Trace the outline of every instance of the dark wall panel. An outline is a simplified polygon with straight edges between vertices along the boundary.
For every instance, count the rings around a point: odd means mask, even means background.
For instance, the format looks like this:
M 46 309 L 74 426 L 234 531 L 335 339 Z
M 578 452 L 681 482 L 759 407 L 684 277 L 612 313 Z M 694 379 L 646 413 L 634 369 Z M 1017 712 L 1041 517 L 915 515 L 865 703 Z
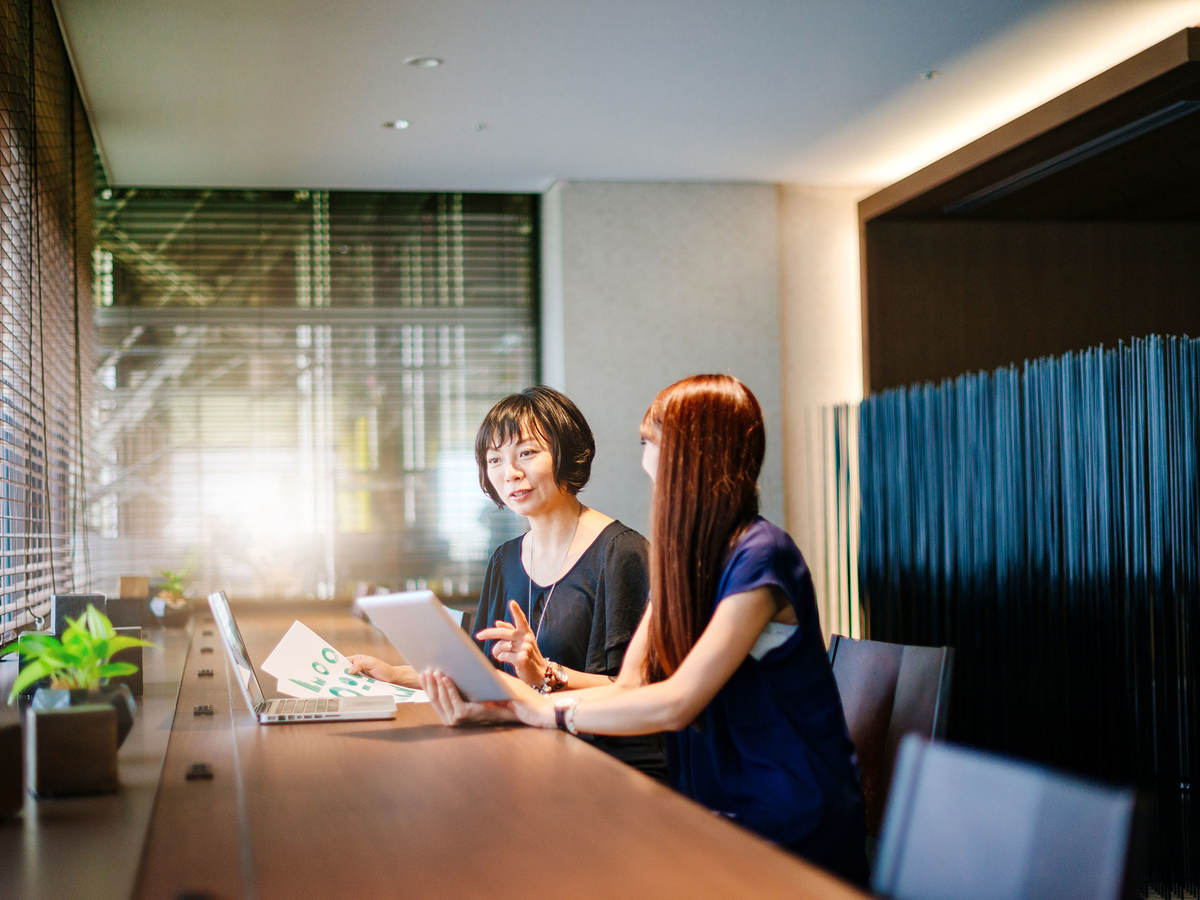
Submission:
M 880 221 L 866 225 L 867 323 L 870 390 L 875 390 L 948 377 L 1093 345 L 1113 345 L 1119 340 L 1150 333 L 1200 334 L 1200 225 L 1189 223 L 1017 223 Z

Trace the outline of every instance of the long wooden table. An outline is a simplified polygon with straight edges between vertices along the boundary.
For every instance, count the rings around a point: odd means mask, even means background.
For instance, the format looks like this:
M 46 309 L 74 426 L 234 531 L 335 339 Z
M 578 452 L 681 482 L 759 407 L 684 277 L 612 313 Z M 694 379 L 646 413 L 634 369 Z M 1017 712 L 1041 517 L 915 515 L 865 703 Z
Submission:
M 866 896 L 566 734 L 515 726 L 450 729 L 441 725 L 427 704 L 403 704 L 392 721 L 257 726 L 228 674 L 222 646 L 211 621 L 196 620 L 134 895 L 151 898 L 186 896 L 235 897 L 353 896 L 456 897 L 605 896 L 859 898 Z M 343 610 L 308 610 L 299 617 L 344 653 L 369 652 L 399 663 L 397 653 L 369 627 Z M 234 606 L 252 656 L 259 663 L 291 623 L 291 614 L 242 611 Z M 212 780 L 187 780 L 187 771 L 196 762 L 211 766 Z M 212 717 L 192 715 L 200 703 L 215 707 Z

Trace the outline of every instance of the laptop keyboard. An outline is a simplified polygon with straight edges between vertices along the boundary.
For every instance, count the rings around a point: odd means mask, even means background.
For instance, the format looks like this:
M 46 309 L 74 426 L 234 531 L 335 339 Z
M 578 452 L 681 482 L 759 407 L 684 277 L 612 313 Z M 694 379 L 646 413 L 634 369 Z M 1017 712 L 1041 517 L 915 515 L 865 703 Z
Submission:
M 310 698 L 306 699 L 286 699 L 273 701 L 268 712 L 273 715 L 308 715 L 335 712 L 340 709 L 340 701 L 332 698 Z

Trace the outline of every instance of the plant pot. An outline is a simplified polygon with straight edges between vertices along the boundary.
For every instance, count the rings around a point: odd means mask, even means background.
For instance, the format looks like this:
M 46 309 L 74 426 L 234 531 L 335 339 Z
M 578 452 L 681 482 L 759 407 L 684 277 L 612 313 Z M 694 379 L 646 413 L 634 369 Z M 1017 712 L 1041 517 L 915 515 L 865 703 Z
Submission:
M 0 723 L 0 821 L 17 814 L 22 810 L 24 793 L 22 784 L 23 766 L 23 753 L 21 727 L 19 721 Z
M 32 710 L 62 709 L 87 704 L 98 704 L 111 706 L 114 710 L 116 725 L 116 747 L 120 746 L 131 729 L 136 712 L 136 705 L 129 687 L 124 684 L 106 686 L 96 690 L 39 688 L 35 693 L 31 705 Z
M 44 708 L 37 708 L 37 694 L 35 700 L 26 714 L 25 727 L 25 782 L 29 792 L 38 797 L 59 797 L 115 792 L 118 788 L 116 708 L 108 702 Z M 69 691 L 54 691 L 65 695 Z
M 163 627 L 184 627 L 190 619 L 191 605 L 187 600 L 172 600 L 159 596 L 150 601 L 150 609 L 158 618 Z

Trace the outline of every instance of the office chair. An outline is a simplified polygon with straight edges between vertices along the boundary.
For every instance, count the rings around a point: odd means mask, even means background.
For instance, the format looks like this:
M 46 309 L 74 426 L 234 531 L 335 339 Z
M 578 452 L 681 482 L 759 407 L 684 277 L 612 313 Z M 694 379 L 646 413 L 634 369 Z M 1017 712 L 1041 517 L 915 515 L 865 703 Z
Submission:
M 873 890 L 893 900 L 1073 900 L 1118 900 L 1133 887 L 1137 840 L 1135 791 L 1108 788 L 1033 765 L 945 743 L 933 743 L 911 734 L 901 743 L 872 882 Z
M 944 737 L 948 715 L 954 650 L 948 647 L 923 647 L 853 639 L 834 634 L 830 640 L 828 654 L 842 702 L 850 736 L 857 752 L 864 792 L 867 836 L 873 839 L 879 835 L 889 785 L 899 742 L 904 735 L 912 733 L 935 739 Z

